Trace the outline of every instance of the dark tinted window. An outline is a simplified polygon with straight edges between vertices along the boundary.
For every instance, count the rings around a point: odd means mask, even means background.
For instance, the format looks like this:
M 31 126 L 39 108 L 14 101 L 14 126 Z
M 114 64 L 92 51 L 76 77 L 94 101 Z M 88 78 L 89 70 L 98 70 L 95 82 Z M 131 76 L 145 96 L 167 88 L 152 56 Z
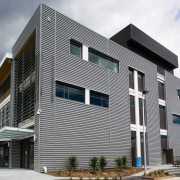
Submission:
M 134 96 L 130 95 L 130 112 L 131 120 L 131 124 L 135 124 L 135 105 Z
M 90 104 L 96 105 L 104 107 L 107 107 L 108 109 L 109 105 L 109 96 L 101 93 L 93 92 L 95 91 L 90 91 Z
M 85 102 L 85 90 L 82 88 L 78 87 L 63 83 L 59 82 L 56 82 L 56 96 L 59 97 L 63 98 L 77 101 L 81 102 Z
M 70 40 L 70 54 L 74 55 L 80 58 L 82 57 L 82 45 L 79 43 L 73 40 Z
M 144 89 L 144 74 L 140 73 L 139 71 L 138 74 L 138 91 L 142 92 Z
M 159 81 L 158 80 L 158 85 L 159 99 L 160 99 L 164 100 L 165 99 L 164 94 L 164 83 L 163 83 Z
M 134 73 L 132 69 L 129 69 L 129 88 L 135 89 L 134 88 Z
M 159 109 L 160 119 L 160 129 L 166 129 L 166 117 L 165 110 L 165 106 L 159 105 Z
M 116 73 L 120 72 L 119 71 L 119 65 L 118 61 L 115 60 L 105 55 L 94 50 L 90 49 L 89 52 L 89 61 L 100 66 L 108 69 Z
M 180 116 L 178 115 L 173 115 L 173 123 L 175 124 L 179 124 L 180 126 Z

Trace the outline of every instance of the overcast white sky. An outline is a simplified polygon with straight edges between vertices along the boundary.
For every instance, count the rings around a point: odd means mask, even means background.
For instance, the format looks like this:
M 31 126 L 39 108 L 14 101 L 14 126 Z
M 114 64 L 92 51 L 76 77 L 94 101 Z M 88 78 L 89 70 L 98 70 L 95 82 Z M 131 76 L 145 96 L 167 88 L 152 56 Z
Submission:
M 43 3 L 63 14 L 82 24 L 100 34 L 108 38 L 109 38 L 129 24 L 131 23 L 133 24 L 150 36 L 167 48 L 176 54 L 179 58 L 179 65 L 180 63 L 180 0 L 0 0 L 0 44 L 1 42 L 0 51 L 0 62 L 6 52 L 11 52 L 11 49 L 20 34 L 29 20 L 40 3 Z M 180 77 L 180 68 L 174 72 L 176 76 Z

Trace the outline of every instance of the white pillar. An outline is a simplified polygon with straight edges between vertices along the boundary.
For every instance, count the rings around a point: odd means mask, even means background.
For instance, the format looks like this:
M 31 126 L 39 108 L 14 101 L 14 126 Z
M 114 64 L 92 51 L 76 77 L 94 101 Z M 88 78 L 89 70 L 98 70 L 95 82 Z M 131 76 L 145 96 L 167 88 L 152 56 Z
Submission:
M 136 149 L 137 157 L 141 157 L 141 148 L 140 133 L 140 128 L 139 113 L 139 104 L 138 89 L 138 73 L 135 69 L 134 71 L 134 82 L 135 98 L 135 113 L 136 129 Z
M 84 45 L 82 47 L 82 59 L 84 59 L 84 60 L 88 61 L 88 47 Z
M 90 102 L 90 90 L 86 89 L 85 90 L 85 104 L 88 104 L 89 106 Z

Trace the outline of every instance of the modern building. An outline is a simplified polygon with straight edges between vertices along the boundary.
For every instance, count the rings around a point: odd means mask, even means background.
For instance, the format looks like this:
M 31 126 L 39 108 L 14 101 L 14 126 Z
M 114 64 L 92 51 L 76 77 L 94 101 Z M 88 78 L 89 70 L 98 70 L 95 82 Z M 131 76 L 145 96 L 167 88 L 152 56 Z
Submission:
M 178 57 L 136 27 L 132 23 L 109 39 L 100 35 L 41 3 L 12 48 L 12 54 L 6 54 L 0 64 L 0 166 L 12 168 L 16 167 L 29 168 L 42 172 L 44 167 L 50 170 L 67 168 L 68 158 L 72 155 L 76 155 L 79 161 L 79 168 L 89 168 L 89 159 L 93 156 L 103 156 L 107 158 L 109 167 L 114 167 L 114 159 L 120 156 L 128 156 L 128 165 L 139 165 L 136 160 L 144 160 L 144 144 L 146 148 L 147 165 L 155 165 L 171 163 L 173 156 L 179 156 L 180 148 L 180 79 L 173 75 L 173 70 L 178 67 Z

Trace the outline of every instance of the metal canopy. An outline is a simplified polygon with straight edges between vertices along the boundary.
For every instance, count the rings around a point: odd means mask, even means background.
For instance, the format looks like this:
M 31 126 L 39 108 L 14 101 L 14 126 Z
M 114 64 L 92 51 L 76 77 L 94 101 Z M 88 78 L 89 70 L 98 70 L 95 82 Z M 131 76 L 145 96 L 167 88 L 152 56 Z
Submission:
M 5 139 L 10 140 L 14 139 L 15 140 L 21 140 L 26 138 L 31 137 L 34 135 L 34 130 L 32 129 L 28 129 L 22 128 L 12 127 L 6 126 L 1 129 L 0 130 L 0 141 L 3 141 Z

